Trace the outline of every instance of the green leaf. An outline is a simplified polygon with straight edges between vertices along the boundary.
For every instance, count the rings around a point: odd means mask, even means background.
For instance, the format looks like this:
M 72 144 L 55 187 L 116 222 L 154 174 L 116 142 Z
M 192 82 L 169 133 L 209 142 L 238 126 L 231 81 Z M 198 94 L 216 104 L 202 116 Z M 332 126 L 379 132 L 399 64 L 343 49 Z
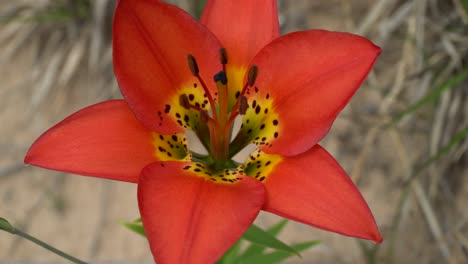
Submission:
M 270 264 L 279 263 L 288 258 L 292 255 L 288 253 L 283 251 L 276 251 L 271 253 L 263 254 L 252 256 L 248 258 L 243 259 L 238 263 L 247 264 Z M 300 252 L 304 251 L 307 249 L 317 245 L 321 242 L 319 241 L 308 241 L 310 242 L 305 242 L 297 244 L 291 246 L 295 251 Z
M 243 238 L 253 243 L 274 249 L 279 250 L 300 256 L 300 254 L 295 250 L 287 245 L 283 242 L 279 240 L 274 236 L 255 225 L 251 225 L 251 227 L 244 233 Z
M 255 244 L 251 244 L 244 252 L 241 257 L 241 258 L 245 258 L 249 256 L 254 255 L 260 254 L 266 250 L 266 247 L 261 245 Z M 288 222 L 288 220 L 284 219 L 279 222 L 266 230 L 266 232 L 270 234 L 275 237 L 282 231 Z
M 464 79 L 468 77 L 468 68 L 446 81 L 441 85 L 415 103 L 399 114 L 392 120 L 391 125 L 394 125 L 407 115 L 412 113 L 427 103 L 436 99 L 442 94 L 445 90 L 453 88 L 463 81 Z
M 236 264 L 240 261 L 238 261 L 239 257 L 238 254 L 240 250 L 241 246 L 241 239 L 239 239 L 223 256 L 217 263 L 218 264 Z
M 132 231 L 141 235 L 145 237 L 146 237 L 146 234 L 144 228 L 141 224 L 133 222 L 123 222 L 121 224 Z
M 14 234 L 16 233 L 16 229 L 5 219 L 0 217 L 0 230 L 3 230 L 12 234 Z
M 468 0 L 460 0 L 464 9 L 464 10 L 468 15 Z

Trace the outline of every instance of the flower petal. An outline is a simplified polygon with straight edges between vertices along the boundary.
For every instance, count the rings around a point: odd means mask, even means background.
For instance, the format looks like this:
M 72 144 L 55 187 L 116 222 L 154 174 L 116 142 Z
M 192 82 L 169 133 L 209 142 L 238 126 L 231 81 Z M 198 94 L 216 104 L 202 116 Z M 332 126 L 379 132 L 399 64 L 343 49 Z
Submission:
M 371 240 L 380 243 L 382 239 L 372 214 L 359 191 L 345 172 L 331 155 L 320 146 L 317 145 L 301 155 L 293 157 L 284 157 L 277 163 L 263 182 L 267 192 L 267 198 L 263 209 L 284 217 L 323 229 L 350 236 Z M 267 157 L 260 160 L 279 160 L 274 157 Z M 278 156 L 274 155 L 263 154 L 267 156 Z
M 279 129 L 279 137 L 268 142 L 262 148 L 265 152 L 286 155 L 296 155 L 309 149 L 325 136 L 336 117 L 365 79 L 381 50 L 365 38 L 346 33 L 312 30 L 288 34 L 277 39 L 266 47 L 253 59 L 252 64 L 258 66 L 259 70 L 255 88 L 250 90 L 249 102 L 267 100 L 272 100 L 272 108 L 270 113 L 278 113 Z
M 138 119 L 142 121 L 144 125 L 159 133 L 168 134 L 177 133 L 183 131 L 183 127 L 177 123 L 174 115 L 170 114 L 170 108 L 178 106 L 178 91 L 184 89 L 193 89 L 194 83 L 201 89 L 197 80 L 192 75 L 187 63 L 187 55 L 191 54 L 196 57 L 200 70 L 201 77 L 205 80 L 212 80 L 212 76 L 222 68 L 219 59 L 219 43 L 214 35 L 196 21 L 186 12 L 174 6 L 158 1 L 144 1 L 120 0 L 116 8 L 113 27 L 113 48 L 114 70 L 122 92 Z M 215 84 L 207 81 L 208 88 L 215 92 Z
M 146 165 L 155 161 L 152 132 L 143 126 L 136 118 L 124 100 L 112 100 L 90 106 L 71 115 L 47 131 L 33 143 L 26 156 L 24 162 L 33 165 L 50 169 L 84 175 L 131 182 L 137 182 L 141 171 Z
M 201 22 L 209 28 L 218 38 L 227 50 L 230 64 L 246 67 L 254 56 L 265 46 L 274 39 L 279 36 L 279 29 L 277 5 L 275 0 L 238 0 L 234 1 L 226 0 L 209 0 L 207 3 L 201 18 Z
M 145 229 L 155 261 L 162 264 L 169 263 L 213 263 L 219 259 L 226 250 L 235 243 L 253 222 L 262 206 L 264 201 L 264 188 L 260 182 L 245 176 L 238 176 L 242 179 L 232 183 L 221 183 L 212 181 L 203 176 L 199 176 L 182 168 L 192 163 L 170 162 L 164 163 L 154 163 L 143 170 L 138 187 L 138 197 L 140 211 Z

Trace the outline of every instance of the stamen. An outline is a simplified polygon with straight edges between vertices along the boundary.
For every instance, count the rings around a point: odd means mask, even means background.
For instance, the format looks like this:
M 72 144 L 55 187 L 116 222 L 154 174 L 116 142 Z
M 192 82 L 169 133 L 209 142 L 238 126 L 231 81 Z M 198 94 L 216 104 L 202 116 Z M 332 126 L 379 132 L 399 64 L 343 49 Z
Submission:
M 179 98 L 179 104 L 186 109 L 189 110 L 189 109 L 193 109 L 198 111 L 202 111 L 203 109 L 201 107 L 194 105 L 191 104 L 187 95 L 185 94 L 181 94 Z
M 220 48 L 219 52 L 220 56 L 220 60 L 221 64 L 225 65 L 226 64 L 228 63 L 228 58 L 227 53 L 225 48 Z
M 213 98 L 208 89 L 205 83 L 202 79 L 199 74 L 199 69 L 195 58 L 192 54 L 188 54 L 187 57 L 188 64 L 189 68 L 192 73 L 199 81 L 204 90 L 204 91 L 208 98 L 213 114 L 214 119 L 217 120 L 217 117 L 215 104 Z M 193 106 L 190 107 L 194 108 Z M 199 107 L 197 110 L 200 109 Z
M 210 118 L 208 112 L 205 110 L 201 110 L 200 113 L 200 119 L 203 123 L 207 123 L 208 122 Z
M 239 114 L 241 115 L 245 115 L 246 112 L 249 106 L 247 100 L 248 99 L 244 96 L 241 96 L 239 99 Z
M 190 104 L 188 96 L 185 94 L 181 94 L 179 98 L 179 102 L 181 106 L 188 110 L 191 108 L 191 104 Z
M 248 74 L 248 82 L 247 82 L 249 86 L 253 86 L 256 80 L 258 73 L 258 67 L 255 65 L 254 65 L 250 67 Z
M 195 58 L 192 54 L 188 54 L 187 59 L 189 67 L 190 70 L 195 77 L 198 77 L 199 75 L 199 69 Z

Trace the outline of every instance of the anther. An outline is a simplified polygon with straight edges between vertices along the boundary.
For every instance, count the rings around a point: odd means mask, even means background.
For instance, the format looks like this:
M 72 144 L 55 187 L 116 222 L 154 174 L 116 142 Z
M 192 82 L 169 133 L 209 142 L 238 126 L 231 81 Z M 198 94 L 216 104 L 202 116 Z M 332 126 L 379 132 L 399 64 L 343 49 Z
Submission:
M 245 115 L 246 112 L 249 106 L 248 105 L 247 98 L 245 96 L 241 96 L 239 99 L 239 114 L 241 115 Z
M 191 107 L 188 96 L 186 94 L 182 94 L 181 96 L 180 94 L 179 101 L 180 105 L 186 109 L 190 109 Z
M 198 77 L 199 75 L 199 69 L 196 60 L 194 56 L 190 54 L 188 54 L 187 59 L 189 68 L 192 73 L 195 77 Z
M 214 81 L 216 82 L 220 82 L 224 85 L 228 84 L 227 83 L 227 77 L 225 72 L 223 71 L 222 71 L 218 72 L 218 73 L 214 75 Z
M 207 123 L 210 117 L 209 116 L 208 112 L 205 110 L 201 110 L 200 113 L 200 119 L 203 123 Z
M 225 48 L 220 48 L 219 52 L 220 58 L 220 63 L 224 65 L 228 63 L 228 58 L 227 53 Z
M 253 86 L 256 80 L 258 73 L 258 67 L 255 65 L 254 65 L 250 67 L 248 74 L 248 84 L 249 86 Z

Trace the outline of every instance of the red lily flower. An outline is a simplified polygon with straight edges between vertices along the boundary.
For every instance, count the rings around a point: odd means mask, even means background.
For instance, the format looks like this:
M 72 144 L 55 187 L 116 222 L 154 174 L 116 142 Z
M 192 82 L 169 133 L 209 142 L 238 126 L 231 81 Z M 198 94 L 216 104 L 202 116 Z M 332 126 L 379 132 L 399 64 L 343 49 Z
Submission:
M 313 30 L 293 33 L 279 37 L 276 0 L 209 0 L 199 23 L 180 8 L 155 0 L 120 0 L 116 9 L 113 28 L 114 66 L 116 76 L 125 100 L 111 100 L 88 107 L 70 116 L 43 134 L 31 147 L 25 159 L 26 163 L 46 168 L 84 175 L 138 183 L 138 199 L 140 211 L 152 252 L 157 263 L 213 263 L 244 233 L 261 209 L 320 228 L 347 235 L 382 242 L 373 217 L 361 194 L 333 157 L 317 143 L 325 136 L 337 115 L 362 83 L 379 55 L 380 49 L 364 38 L 352 34 Z M 195 153 L 188 148 L 184 130 L 193 130 L 208 151 L 208 156 Z M 259 147 L 243 164 L 236 164 L 231 158 L 251 142 Z M 233 120 L 242 115 L 242 126 L 236 135 L 232 134 Z

